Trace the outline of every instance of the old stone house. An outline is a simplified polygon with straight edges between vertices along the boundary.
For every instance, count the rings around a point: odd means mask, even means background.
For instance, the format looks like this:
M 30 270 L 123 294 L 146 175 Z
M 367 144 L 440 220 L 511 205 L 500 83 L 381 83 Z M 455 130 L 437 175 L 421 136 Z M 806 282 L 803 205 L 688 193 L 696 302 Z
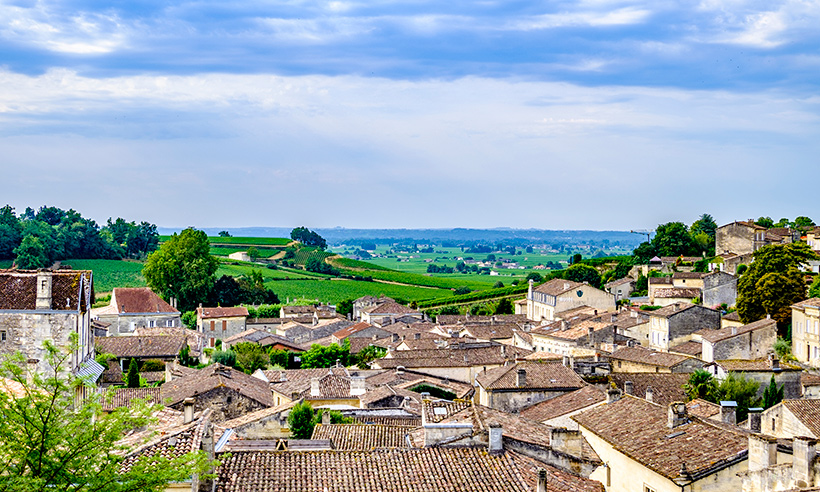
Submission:
M 755 224 L 753 220 L 747 221 L 737 221 L 718 227 L 716 231 L 715 242 L 715 250 L 717 254 L 732 253 L 740 255 L 754 252 L 761 247 L 770 244 L 779 243 L 782 241 L 782 237 L 778 235 L 768 234 L 766 228 Z
M 708 274 L 703 277 L 702 300 L 702 304 L 708 307 L 718 307 L 725 303 L 728 306 L 735 306 L 737 295 L 737 286 L 738 278 L 730 273 L 719 271 L 715 271 Z
M 636 283 L 635 279 L 629 277 L 625 277 L 610 282 L 604 285 L 605 290 L 615 296 L 616 301 L 628 298 L 635 289 Z
M 47 340 L 61 347 L 68 347 L 72 333 L 77 336 L 78 346 L 70 361 L 70 370 L 79 371 L 83 363 L 93 360 L 94 334 L 92 329 L 90 312 L 94 294 L 92 272 L 84 270 L 41 270 L 37 271 L 15 270 L 0 271 L 0 355 L 21 352 L 33 368 L 43 373 L 48 370 L 43 342 Z
M 812 298 L 793 305 L 791 306 L 792 312 L 792 353 L 798 361 L 809 365 L 813 367 L 820 367 L 820 298 Z
M 578 425 L 571 417 L 583 411 L 606 403 L 606 393 L 594 386 L 590 385 L 582 388 L 530 406 L 520 411 L 521 417 L 537 421 L 550 426 L 574 430 L 578 430 Z
M 137 328 L 170 327 L 181 327 L 180 312 L 149 289 L 150 288 L 113 288 L 109 306 L 93 309 L 91 315 L 102 322 L 110 323 L 108 330 L 109 337 L 123 334 L 132 334 Z
M 247 308 L 241 306 L 237 307 L 211 307 L 213 308 L 199 306 L 196 311 L 197 315 L 197 330 L 207 338 L 209 347 L 214 347 L 216 340 L 223 340 L 243 332 L 246 330 L 246 320 L 248 316 L 248 312 Z
M 814 399 L 787 399 L 770 408 L 763 410 L 761 417 L 761 431 L 768 435 L 778 438 L 785 438 L 789 439 L 800 436 L 805 436 L 815 439 L 820 438 L 820 400 Z
M 641 373 L 649 372 L 654 373 L 690 373 L 703 367 L 703 362 L 696 358 L 683 355 L 656 351 L 639 346 L 623 347 L 609 355 L 612 373 Z
M 553 279 L 533 289 L 533 282 L 530 283 L 527 295 L 527 318 L 537 322 L 555 320 L 561 312 L 580 307 L 587 306 L 601 312 L 616 310 L 615 295 L 593 287 L 585 283 L 581 283 L 560 279 Z
M 677 345 L 683 342 L 691 340 L 693 333 L 702 330 L 719 328 L 721 315 L 719 311 L 699 305 L 684 303 L 676 303 L 649 313 L 650 335 L 648 348 L 663 351 L 668 351 L 670 346 Z
M 481 405 L 505 412 L 515 412 L 539 402 L 550 399 L 581 388 L 585 385 L 582 379 L 570 368 L 559 362 L 543 362 L 526 361 L 508 365 L 485 371 L 476 376 L 476 401 Z
M 774 319 L 763 319 L 758 321 L 738 327 L 734 326 L 717 329 L 708 329 L 697 332 L 693 335 L 693 339 L 702 338 L 702 359 L 707 362 L 712 362 L 716 360 L 737 359 L 759 359 L 767 357 L 772 350 L 773 345 L 777 337 L 777 325 Z
M 776 384 L 784 386 L 784 398 L 789 399 L 798 398 L 802 395 L 801 377 L 802 369 L 798 366 L 779 361 L 772 353 L 768 358 L 762 358 L 750 360 L 746 359 L 739 359 L 717 360 L 707 364 L 703 367 L 719 381 L 725 379 L 731 372 L 760 383 L 757 396 L 762 397 L 766 388 L 770 383 L 770 379 L 774 376 Z

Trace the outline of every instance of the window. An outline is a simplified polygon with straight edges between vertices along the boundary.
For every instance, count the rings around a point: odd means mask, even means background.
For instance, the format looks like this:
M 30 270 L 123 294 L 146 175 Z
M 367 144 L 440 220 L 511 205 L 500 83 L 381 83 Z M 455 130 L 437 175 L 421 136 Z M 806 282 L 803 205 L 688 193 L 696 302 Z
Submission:
M 227 320 L 223 320 L 222 323 L 222 331 L 226 331 L 227 329 Z
M 151 328 L 155 327 L 155 320 L 149 320 L 149 327 Z
M 209 341 L 209 345 L 211 348 L 215 347 L 215 338 L 210 338 Z
M 215 330 L 215 321 L 210 321 L 210 330 L 213 331 Z
M 643 492 L 655 492 L 655 490 L 647 485 L 645 484 L 644 483 Z
M 173 319 L 170 319 L 166 320 L 166 327 L 174 327 L 174 321 Z
M 771 429 L 774 433 L 776 426 L 776 422 L 775 418 L 772 418 L 771 421 Z
M 5 330 L 0 330 L 0 342 L 6 342 L 7 340 L 7 331 Z

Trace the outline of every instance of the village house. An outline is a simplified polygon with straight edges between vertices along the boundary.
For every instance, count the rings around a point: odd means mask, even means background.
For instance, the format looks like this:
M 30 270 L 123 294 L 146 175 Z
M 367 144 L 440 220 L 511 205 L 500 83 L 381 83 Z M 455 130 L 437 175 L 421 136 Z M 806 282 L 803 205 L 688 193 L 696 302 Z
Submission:
M 721 271 L 714 271 L 702 277 L 703 284 L 702 293 L 702 304 L 708 307 L 717 308 L 724 304 L 727 306 L 734 306 L 736 302 L 738 277 L 729 273 Z
M 768 358 L 762 358 L 750 360 L 742 359 L 717 360 L 705 365 L 704 369 L 711 373 L 719 381 L 725 379 L 731 372 L 755 381 L 759 384 L 757 397 L 762 397 L 766 388 L 769 384 L 773 375 L 777 385 L 784 386 L 784 398 L 789 399 L 798 398 L 802 395 L 801 378 L 802 369 L 797 366 L 780 361 L 771 353 Z
M 614 295 L 616 301 L 628 298 L 635 289 L 636 281 L 631 277 L 625 277 L 620 279 L 614 280 L 604 285 L 606 291 Z
M 537 421 L 549 426 L 564 428 L 570 430 L 578 430 L 578 425 L 571 417 L 583 411 L 606 403 L 606 393 L 594 386 L 589 385 L 582 388 L 530 406 L 520 411 L 520 416 L 529 419 Z
M 378 387 L 383 387 L 387 386 L 417 393 L 427 392 L 433 396 L 448 399 L 470 399 L 474 393 L 474 386 L 470 383 L 462 382 L 400 367 L 393 370 L 376 370 L 366 377 L 367 386 Z
M 544 400 L 548 400 L 569 392 L 579 389 L 585 385 L 584 381 L 570 368 L 559 362 L 542 362 L 526 361 L 491 369 L 476 375 L 476 400 L 478 404 L 509 413 L 514 413 L 524 408 Z
M 747 221 L 736 221 L 717 228 L 715 238 L 715 250 L 717 254 L 728 253 L 733 253 L 739 255 L 752 253 L 765 245 L 783 243 L 784 237 L 780 235 L 768 232 L 766 228 L 756 224 L 751 219 Z
M 785 438 L 789 439 L 800 436 L 804 436 L 816 439 L 820 438 L 820 399 L 786 399 L 770 408 L 763 410 L 761 417 L 761 431 L 766 434 L 778 438 Z
M 197 319 L 197 330 L 208 338 L 208 347 L 214 347 L 216 340 L 223 340 L 243 332 L 246 330 L 246 319 L 248 315 L 248 309 L 242 306 L 236 307 L 202 307 L 201 305 L 196 309 Z
M 360 311 L 361 321 L 373 325 L 382 326 L 393 323 L 398 318 L 410 317 L 411 319 L 422 320 L 424 315 L 418 309 L 412 309 L 392 301 L 386 301 Z
M 378 304 L 393 301 L 393 299 L 385 296 L 377 297 L 367 295 L 359 298 L 353 301 L 352 319 L 357 321 L 361 320 L 361 314 L 363 310 L 374 307 Z
M 288 416 L 291 410 L 300 400 L 288 402 L 272 407 L 249 412 L 233 419 L 222 422 L 216 426 L 218 431 L 222 431 L 224 436 L 233 440 L 262 440 L 285 439 L 290 437 L 290 431 L 288 421 Z
M 15 270 L 0 271 L 0 354 L 22 353 L 32 368 L 44 373 L 48 370 L 43 342 L 47 340 L 61 347 L 68 347 L 72 333 L 77 336 L 78 350 L 71 355 L 70 370 L 79 371 L 82 364 L 93 363 L 94 334 L 92 329 L 90 312 L 94 294 L 92 272 L 84 270 L 41 270 L 37 271 Z M 102 373 L 103 368 L 94 362 L 97 371 L 95 379 Z
M 127 371 L 131 360 L 137 360 L 140 364 L 146 361 L 169 362 L 177 358 L 183 347 L 187 345 L 187 338 L 183 336 L 164 335 L 156 336 L 133 336 L 107 337 L 96 339 L 95 344 L 96 354 L 113 354 L 122 371 Z
M 593 287 L 587 284 L 561 279 L 554 279 L 533 288 L 530 281 L 527 296 L 527 318 L 536 322 L 556 320 L 560 312 L 583 306 L 587 306 L 602 312 L 616 310 L 615 295 Z
M 388 338 L 392 338 L 394 334 L 390 331 L 369 324 L 364 322 L 359 322 L 336 331 L 331 335 L 333 343 L 341 344 L 346 340 L 351 340 L 351 350 L 352 348 L 352 339 L 356 338 L 369 339 L 372 341 Z
M 612 373 L 641 373 L 650 372 L 657 373 L 690 373 L 703 367 L 704 363 L 698 359 L 682 355 L 656 351 L 639 346 L 620 348 L 608 356 L 610 360 Z
M 676 303 L 649 313 L 650 334 L 648 347 L 652 349 L 664 351 L 668 351 L 670 346 L 691 340 L 692 334 L 698 331 L 708 329 L 716 329 L 720 327 L 720 311 L 702 306 L 685 303 Z
M 529 331 L 535 350 L 544 352 L 578 357 L 590 355 L 594 355 L 598 345 L 605 343 L 614 345 L 617 334 L 615 325 L 607 321 L 590 319 L 593 317 L 584 317 L 587 319 L 579 319 L 568 322 L 563 320 L 554 322 Z
M 573 417 L 578 424 L 580 432 L 607 466 L 598 468 L 590 477 L 602 482 L 608 492 L 644 491 L 661 492 L 679 492 L 683 490 L 698 492 L 739 490 L 742 482 L 737 473 L 747 471 L 747 437 L 742 431 L 729 428 L 712 421 L 689 415 L 684 402 L 674 402 L 664 407 L 639 398 L 626 395 L 616 401 L 590 409 Z
M 180 319 L 181 313 L 174 307 L 162 299 L 148 288 L 144 288 L 114 288 L 112 292 L 110 302 L 108 306 L 93 309 L 91 314 L 95 319 L 110 324 L 108 331 L 109 336 L 134 333 L 137 328 L 145 327 L 149 328 L 158 327 L 181 327 Z
M 702 342 L 702 353 L 701 358 L 706 362 L 712 362 L 716 360 L 737 359 L 760 359 L 768 356 L 777 338 L 777 324 L 775 320 L 767 318 L 739 327 L 733 326 L 717 329 L 707 329 L 696 332 L 693 336 L 693 340 L 700 338 Z
M 302 319 L 306 318 L 327 319 L 336 318 L 335 306 L 324 304 L 318 304 L 316 305 L 285 305 L 280 308 L 280 318 L 286 319 L 291 318 L 295 318 Z
M 802 392 L 802 398 L 820 399 L 820 375 L 802 371 L 800 380 Z
M 791 306 L 792 312 L 792 354 L 798 361 L 809 365 L 813 367 L 820 367 L 820 298 L 812 298 L 793 305 Z

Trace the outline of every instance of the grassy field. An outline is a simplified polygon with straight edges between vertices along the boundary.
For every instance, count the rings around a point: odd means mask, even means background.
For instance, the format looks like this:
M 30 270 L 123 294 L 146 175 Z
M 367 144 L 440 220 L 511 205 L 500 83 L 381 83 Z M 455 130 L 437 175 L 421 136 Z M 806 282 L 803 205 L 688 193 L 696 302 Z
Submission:
M 216 273 L 217 277 L 221 277 L 223 275 L 227 275 L 236 277 L 249 274 L 253 270 L 259 271 L 265 280 L 272 279 L 313 279 L 318 277 L 322 278 L 327 277 L 320 274 L 306 273 L 302 273 L 290 270 L 269 269 L 263 266 L 255 265 L 248 263 L 230 264 L 225 262 L 221 262 Z
M 265 285 L 276 293 L 282 302 L 291 299 L 297 298 L 318 299 L 324 302 L 335 303 L 347 299 L 355 299 L 367 295 L 375 296 L 384 295 L 409 301 L 417 301 L 453 295 L 450 290 L 436 289 L 371 282 L 347 280 L 327 280 L 298 280 L 268 281 Z
M 86 260 L 75 259 L 71 260 L 64 260 L 62 263 L 70 266 L 75 269 L 84 270 L 93 270 L 94 288 L 97 295 L 110 292 L 116 287 L 142 287 L 146 286 L 146 281 L 141 272 L 143 265 L 141 262 L 132 261 L 110 260 Z
M 221 244 L 224 245 L 260 246 L 279 247 L 285 247 L 293 241 L 287 238 L 253 237 L 231 237 L 209 236 L 209 242 L 213 245 Z M 163 235 L 158 237 L 161 243 L 167 241 L 172 237 L 167 235 Z

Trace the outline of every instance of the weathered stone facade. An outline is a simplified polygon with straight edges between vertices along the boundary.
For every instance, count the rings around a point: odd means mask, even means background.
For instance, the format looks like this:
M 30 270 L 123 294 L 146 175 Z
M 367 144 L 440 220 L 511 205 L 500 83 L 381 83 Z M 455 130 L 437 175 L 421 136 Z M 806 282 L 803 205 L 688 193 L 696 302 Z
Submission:
M 238 392 L 224 386 L 220 386 L 210 390 L 194 396 L 195 400 L 194 408 L 197 413 L 207 409 L 213 410 L 210 418 L 212 422 L 221 422 L 239 417 L 243 415 L 261 409 L 268 407 L 253 399 L 247 397 Z M 184 402 L 179 402 L 171 406 L 172 409 L 183 411 Z
M 703 290 L 702 301 L 703 305 L 710 307 L 717 307 L 724 303 L 728 306 L 734 306 L 737 296 L 737 277 L 725 272 L 716 271 L 708 275 L 703 278 Z
M 672 346 L 691 340 L 693 333 L 705 329 L 716 329 L 720 327 L 721 321 L 721 312 L 703 306 L 676 304 L 650 313 L 650 334 L 649 347 L 657 350 L 666 351 Z

